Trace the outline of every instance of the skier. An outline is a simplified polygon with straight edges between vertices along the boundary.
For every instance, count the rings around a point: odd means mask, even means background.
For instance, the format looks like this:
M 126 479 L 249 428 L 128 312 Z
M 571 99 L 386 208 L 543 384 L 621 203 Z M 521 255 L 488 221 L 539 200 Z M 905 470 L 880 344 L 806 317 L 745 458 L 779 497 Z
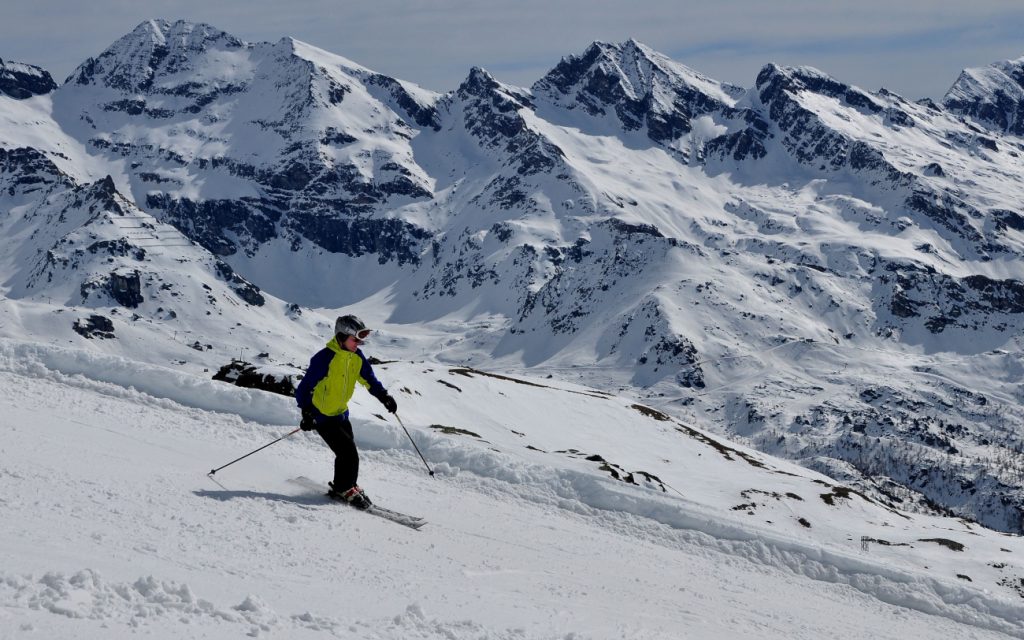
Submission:
M 398 410 L 396 401 L 376 378 L 370 364 L 358 346 L 364 343 L 371 332 L 359 318 L 352 314 L 336 318 L 335 337 L 321 350 L 312 357 L 308 370 L 295 391 L 296 401 L 302 412 L 301 428 L 305 431 L 316 430 L 336 456 L 333 481 L 328 496 L 342 500 L 359 509 L 368 509 L 373 503 L 357 483 L 359 461 L 347 405 L 353 394 L 356 382 L 364 385 L 392 414 Z

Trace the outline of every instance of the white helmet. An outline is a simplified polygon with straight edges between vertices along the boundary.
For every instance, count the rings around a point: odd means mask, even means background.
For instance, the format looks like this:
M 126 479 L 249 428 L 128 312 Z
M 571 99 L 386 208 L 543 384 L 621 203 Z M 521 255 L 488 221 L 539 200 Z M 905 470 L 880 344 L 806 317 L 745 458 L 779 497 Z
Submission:
M 335 334 L 341 336 L 353 336 L 362 341 L 366 340 L 372 330 L 366 327 L 365 323 L 357 317 L 353 315 L 345 315 L 337 318 L 335 325 Z

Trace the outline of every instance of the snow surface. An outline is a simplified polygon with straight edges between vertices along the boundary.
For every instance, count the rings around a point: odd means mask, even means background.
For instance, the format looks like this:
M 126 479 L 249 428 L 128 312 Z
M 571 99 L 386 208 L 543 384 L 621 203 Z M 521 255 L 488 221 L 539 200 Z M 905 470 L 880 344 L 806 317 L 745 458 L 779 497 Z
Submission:
M 1024 604 L 1012 585 L 1020 579 L 1020 540 L 956 520 L 896 513 L 853 494 L 827 502 L 818 496 L 836 490 L 833 481 L 791 464 L 730 444 L 639 407 L 634 400 L 548 380 L 509 378 L 427 362 L 393 362 L 377 366 L 379 376 L 399 398 L 401 416 L 437 474 L 431 479 L 404 434 L 367 394 L 356 395 L 352 413 L 363 460 L 361 482 L 379 503 L 429 519 L 419 533 L 333 504 L 288 479 L 328 477 L 331 454 L 318 438 L 301 432 L 209 478 L 206 472 L 287 433 L 298 418 L 292 400 L 110 355 L 8 339 L 0 340 L 0 383 L 13 392 L 0 396 L 0 506 L 0 637 L 108 638 L 143 633 L 149 637 L 426 638 L 973 638 L 1024 637 Z M 637 485 L 614 480 L 608 469 L 634 473 Z

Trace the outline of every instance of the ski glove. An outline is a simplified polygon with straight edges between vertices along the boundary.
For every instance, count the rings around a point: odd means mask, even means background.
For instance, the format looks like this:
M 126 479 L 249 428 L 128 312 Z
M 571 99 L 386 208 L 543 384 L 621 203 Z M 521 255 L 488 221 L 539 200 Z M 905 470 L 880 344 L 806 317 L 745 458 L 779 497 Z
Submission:
M 300 428 L 304 431 L 309 431 L 317 428 L 317 419 L 319 412 L 314 408 L 310 407 L 302 408 L 302 419 L 300 423 Z
M 397 413 L 397 403 L 395 399 L 390 395 L 386 395 L 379 399 L 383 405 L 388 412 L 393 413 Z

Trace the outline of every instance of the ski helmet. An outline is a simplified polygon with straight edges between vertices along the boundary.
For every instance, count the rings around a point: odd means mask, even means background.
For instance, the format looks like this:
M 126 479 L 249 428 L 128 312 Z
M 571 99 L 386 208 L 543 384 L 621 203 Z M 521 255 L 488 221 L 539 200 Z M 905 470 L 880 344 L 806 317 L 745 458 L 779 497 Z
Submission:
M 342 336 L 353 336 L 360 340 L 365 340 L 371 332 L 371 329 L 367 328 L 364 322 L 354 315 L 345 315 L 337 318 L 335 326 L 335 334 Z

